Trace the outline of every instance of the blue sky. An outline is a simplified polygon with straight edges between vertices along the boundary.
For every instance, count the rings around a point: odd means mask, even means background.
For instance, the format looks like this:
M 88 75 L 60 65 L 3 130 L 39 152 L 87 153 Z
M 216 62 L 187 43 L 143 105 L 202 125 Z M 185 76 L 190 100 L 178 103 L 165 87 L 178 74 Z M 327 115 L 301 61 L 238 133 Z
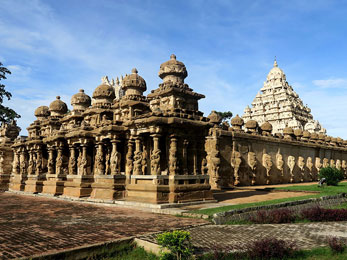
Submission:
M 114 77 L 128 73 L 135 66 L 147 83 L 148 92 L 156 88 L 161 81 L 158 74 L 160 64 L 169 59 L 170 54 L 175 53 L 178 60 L 184 62 L 188 71 L 187 83 L 197 92 L 205 94 L 206 98 L 200 101 L 200 108 L 207 116 L 211 110 L 228 111 L 241 115 L 246 105 L 250 104 L 263 84 L 276 56 L 279 65 L 286 73 L 288 82 L 311 109 L 313 115 L 327 130 L 329 135 L 347 138 L 347 43 L 347 1 L 320 0 L 254 1 L 219 0 L 209 1 L 196 0 L 154 1 L 59 0 L 30 0 L 0 0 L 0 61 L 13 72 L 4 83 L 13 95 L 13 99 L 7 103 L 23 116 L 17 122 L 22 128 L 22 134 L 27 135 L 26 127 L 35 120 L 34 109 L 41 105 L 49 105 L 58 94 L 70 107 L 70 98 L 82 87 L 89 96 L 99 84 L 102 76 Z

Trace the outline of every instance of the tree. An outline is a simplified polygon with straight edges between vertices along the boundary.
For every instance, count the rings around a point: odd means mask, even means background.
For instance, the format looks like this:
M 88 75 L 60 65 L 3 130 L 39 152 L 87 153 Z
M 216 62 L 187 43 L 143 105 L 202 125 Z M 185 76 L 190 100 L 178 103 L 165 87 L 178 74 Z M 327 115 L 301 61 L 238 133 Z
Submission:
M 231 111 L 221 112 L 216 111 L 217 114 L 222 118 L 222 122 L 225 121 L 229 120 L 232 116 L 233 115 Z
M 6 78 L 6 74 L 11 74 L 11 72 L 5 67 L 3 67 L 3 65 L 0 61 L 0 121 L 9 123 L 11 121 L 16 118 L 20 118 L 20 115 L 18 114 L 12 109 L 3 105 L 3 101 L 5 96 L 9 101 L 11 99 L 12 95 L 11 93 L 5 90 L 5 85 L 1 84 L 1 80 L 7 79 Z

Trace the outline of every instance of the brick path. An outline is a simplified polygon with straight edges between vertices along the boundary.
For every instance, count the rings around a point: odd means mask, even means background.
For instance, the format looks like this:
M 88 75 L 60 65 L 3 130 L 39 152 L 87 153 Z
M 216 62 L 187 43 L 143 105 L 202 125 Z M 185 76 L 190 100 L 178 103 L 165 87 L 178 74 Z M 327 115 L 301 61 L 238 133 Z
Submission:
M 324 223 L 310 223 L 288 224 L 239 225 L 208 225 L 193 227 L 186 229 L 191 233 L 192 243 L 198 252 L 206 252 L 215 250 L 228 250 L 240 248 L 240 246 L 245 245 L 251 241 L 257 240 L 266 237 L 273 237 L 289 241 L 295 241 L 298 248 L 303 249 L 313 248 L 323 246 L 327 246 L 327 237 L 331 236 L 335 236 L 345 240 L 347 243 L 347 222 L 326 222 Z M 155 235 L 146 235 L 139 238 L 156 244 Z
M 51 198 L 37 197 L 7 193 L 0 193 L 0 259 L 11 259 L 21 257 L 26 257 L 38 254 L 52 252 L 114 240 L 143 234 L 199 224 L 206 223 L 206 221 L 199 219 L 180 218 L 168 215 L 162 215 L 126 208 L 97 205 L 93 204 L 64 201 Z

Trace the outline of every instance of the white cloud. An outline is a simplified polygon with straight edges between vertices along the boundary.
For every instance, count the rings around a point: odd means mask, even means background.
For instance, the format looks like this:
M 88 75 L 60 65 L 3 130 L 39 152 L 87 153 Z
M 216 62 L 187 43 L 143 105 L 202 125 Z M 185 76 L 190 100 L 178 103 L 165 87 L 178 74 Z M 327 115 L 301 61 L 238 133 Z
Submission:
M 321 88 L 346 88 L 347 90 L 347 79 L 341 78 L 333 78 L 331 79 L 317 80 L 313 80 L 312 83 L 316 86 L 320 87 Z

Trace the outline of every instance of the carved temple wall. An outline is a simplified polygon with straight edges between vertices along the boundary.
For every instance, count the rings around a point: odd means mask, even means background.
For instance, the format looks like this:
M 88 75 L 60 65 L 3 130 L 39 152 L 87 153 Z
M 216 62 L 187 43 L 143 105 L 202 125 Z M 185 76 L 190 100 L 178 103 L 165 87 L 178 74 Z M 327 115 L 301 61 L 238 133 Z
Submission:
M 218 171 L 210 171 L 212 188 L 230 187 L 234 186 L 259 185 L 317 181 L 320 168 L 329 166 L 341 169 L 347 178 L 347 147 L 342 143 L 333 143 L 320 140 L 297 140 L 296 136 L 284 138 L 272 136 L 263 136 L 258 133 L 249 133 L 241 131 L 227 130 L 223 130 L 219 128 L 211 128 L 210 135 L 207 139 L 212 138 L 217 147 L 219 164 Z

